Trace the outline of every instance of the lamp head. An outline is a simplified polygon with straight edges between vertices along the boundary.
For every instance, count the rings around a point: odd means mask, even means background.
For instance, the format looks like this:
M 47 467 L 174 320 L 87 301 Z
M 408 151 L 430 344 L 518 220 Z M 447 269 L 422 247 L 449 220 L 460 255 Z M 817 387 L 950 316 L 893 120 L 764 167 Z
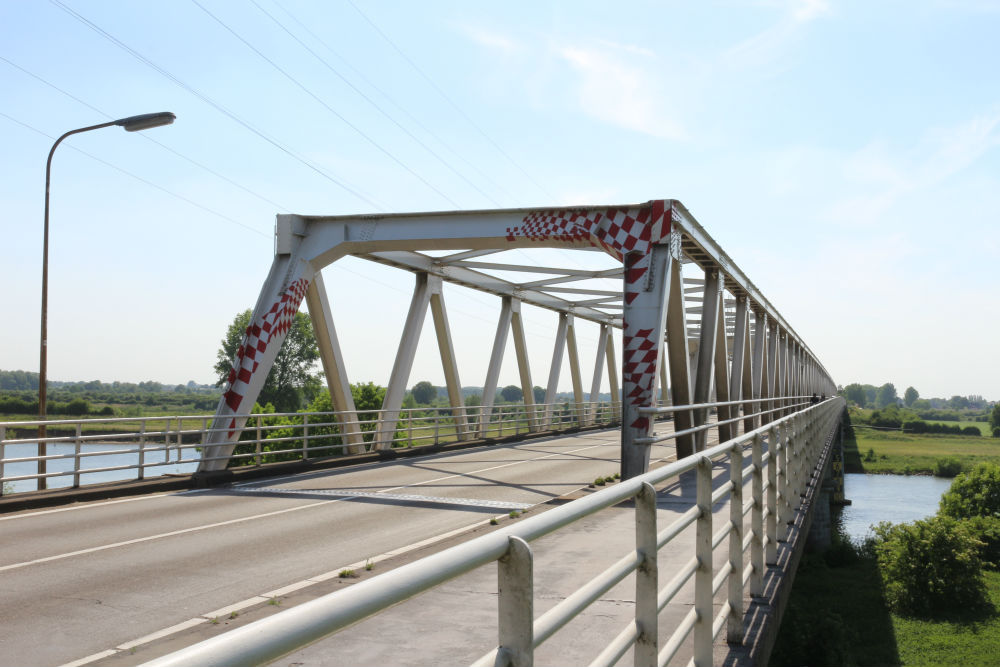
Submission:
M 139 131 L 170 124 L 172 124 L 177 116 L 171 112 L 154 113 L 138 115 L 125 118 L 115 121 L 114 124 L 122 127 L 129 132 Z

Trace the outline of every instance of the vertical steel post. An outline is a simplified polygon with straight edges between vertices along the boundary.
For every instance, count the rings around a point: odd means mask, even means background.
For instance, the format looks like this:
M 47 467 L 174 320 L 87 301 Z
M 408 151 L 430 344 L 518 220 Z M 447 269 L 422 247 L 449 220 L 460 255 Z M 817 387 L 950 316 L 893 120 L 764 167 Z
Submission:
M 512 298 L 506 295 L 502 300 L 501 310 L 498 322 L 485 383 L 483 391 L 478 433 L 480 437 L 485 437 L 492 414 L 498 381 L 506 346 L 508 333 L 511 327 L 512 309 Z
M 80 458 L 81 448 L 82 423 L 78 422 L 76 425 L 76 429 L 74 445 L 74 453 L 75 451 L 74 463 L 73 488 L 79 488 L 80 484 L 80 476 L 81 462 Z
M 382 406 L 382 417 L 378 424 L 375 437 L 375 449 L 386 449 L 390 448 L 403 399 L 430 299 L 429 274 L 421 272 L 415 274 L 415 287 L 404 328 L 389 380 Z
M 758 309 L 754 314 L 754 330 L 752 370 L 753 399 L 759 399 L 766 398 L 768 393 L 765 369 L 767 362 L 767 332 L 768 326 L 766 313 Z M 755 419 L 755 426 L 765 424 L 771 421 L 767 415 L 762 415 Z M 762 412 L 765 404 L 762 400 L 754 402 L 755 412 Z
M 545 397 L 545 409 L 544 428 L 551 429 L 555 398 L 562 364 L 563 354 L 566 348 L 566 341 L 570 315 L 566 313 L 559 313 L 559 319 Z
M 605 322 L 600 325 L 594 369 L 589 397 L 590 403 L 587 420 L 587 424 L 594 424 L 597 419 L 598 406 L 600 401 L 600 388 L 605 360 L 608 336 L 610 336 L 610 327 Z
M 736 297 L 736 306 L 734 320 L 734 327 L 733 344 L 729 383 L 729 399 L 736 401 L 748 398 L 747 394 L 743 392 L 744 384 L 744 361 L 749 362 L 748 348 L 748 302 L 747 297 L 742 295 Z M 750 413 L 749 407 L 753 404 L 744 404 L 740 406 L 735 406 L 731 412 L 731 417 L 739 416 L 741 406 L 744 417 Z M 753 430 L 751 419 L 744 419 L 743 428 L 744 433 Z M 733 427 L 732 433 L 737 435 L 739 423 L 735 423 Z M 748 376 L 746 384 L 750 384 Z
M 575 330 L 575 320 L 571 314 L 567 319 L 567 335 L 566 342 L 570 366 L 570 371 L 574 397 L 576 420 L 578 426 L 583 426 L 583 418 L 584 408 L 581 373 Z
M 768 432 L 768 448 L 769 458 L 767 474 L 768 478 L 767 501 L 768 514 L 766 521 L 766 529 L 767 541 L 765 557 L 768 565 L 777 565 L 777 528 L 779 508 L 778 479 L 778 452 L 780 448 L 779 435 L 776 428 L 772 427 Z
M 730 390 L 730 378 L 727 345 L 725 311 L 723 306 L 724 300 L 724 279 L 720 277 L 719 292 L 719 312 L 716 323 L 714 371 L 715 401 L 725 403 L 731 401 Z M 720 405 L 717 410 L 719 443 L 725 442 L 735 437 L 739 425 L 723 423 L 739 412 L 737 406 Z
M 303 460 L 308 460 L 309 456 L 308 452 L 309 446 L 309 414 L 303 414 L 303 449 L 302 456 Z
M 531 548 L 522 538 L 510 535 L 508 552 L 498 560 L 498 625 L 500 650 L 507 659 L 505 664 L 515 667 L 531 667 L 533 663 L 533 625 L 534 621 L 533 606 L 533 558 Z
M 3 479 L 5 472 L 5 465 L 4 461 L 6 453 L 5 449 L 6 447 L 4 441 L 6 437 L 6 427 L 0 425 L 0 497 L 4 496 L 4 486 Z
M 681 268 L 681 233 L 672 231 L 670 238 L 671 259 L 669 269 L 670 274 L 668 287 L 666 329 L 666 349 L 669 365 L 671 384 L 671 401 L 674 406 L 689 405 L 693 403 L 690 376 L 690 363 L 683 283 Z M 677 438 L 675 442 L 677 458 L 681 459 L 694 453 L 694 438 L 689 434 Z M 689 410 L 681 410 L 673 413 L 675 431 L 687 430 L 693 426 L 693 417 Z
M 642 556 L 642 562 L 636 572 L 636 605 L 635 618 L 639 631 L 634 651 L 634 661 L 636 666 L 657 667 L 658 647 L 657 599 L 658 594 L 657 531 L 657 512 L 656 490 L 646 481 L 635 498 L 636 549 Z
M 363 453 L 365 448 L 362 434 L 359 428 L 357 412 L 350 386 L 343 354 L 339 342 L 326 289 L 322 279 L 321 272 L 317 271 L 306 293 L 307 307 L 314 329 L 333 409 L 337 415 L 342 442 L 347 442 L 349 453 Z
M 693 403 L 701 404 L 710 402 L 714 376 L 714 367 L 716 347 L 717 323 L 720 308 L 722 291 L 722 280 L 719 270 L 706 270 L 702 304 L 700 333 Z M 693 418 L 695 427 L 703 425 L 708 422 L 708 408 L 695 409 Z M 708 430 L 702 430 L 695 435 L 695 449 L 700 452 L 706 447 Z
M 535 402 L 533 387 L 521 313 L 521 302 L 517 299 L 511 299 L 511 327 L 513 335 L 516 355 L 525 409 L 528 419 L 529 431 L 534 431 L 538 429 L 539 423 Z
M 750 560 L 752 569 L 751 580 L 751 596 L 763 596 L 764 548 L 764 511 L 765 505 L 763 487 L 763 446 L 761 434 L 755 434 L 752 441 L 752 487 L 753 507 L 751 513 L 751 527 L 752 535 Z
M 613 337 L 610 330 L 606 340 L 606 357 L 611 395 L 612 421 L 621 421 L 621 395 L 619 383 L 620 371 L 617 364 Z
M 743 636 L 743 538 L 744 534 L 743 505 L 743 444 L 737 443 L 730 451 L 730 479 L 733 486 L 730 496 L 730 513 L 731 531 L 728 537 L 730 572 L 728 576 L 728 595 L 729 613 L 727 621 L 727 641 L 731 643 L 741 643 Z
M 713 530 L 712 505 L 712 462 L 708 457 L 702 456 L 697 467 L 697 482 L 696 499 L 699 515 L 696 521 L 696 539 L 695 548 L 699 566 L 695 574 L 695 609 L 697 617 L 693 630 L 694 652 L 693 662 L 698 667 L 710 667 L 713 663 L 712 647 L 713 643 L 713 594 L 712 590 L 713 580 L 712 535 Z

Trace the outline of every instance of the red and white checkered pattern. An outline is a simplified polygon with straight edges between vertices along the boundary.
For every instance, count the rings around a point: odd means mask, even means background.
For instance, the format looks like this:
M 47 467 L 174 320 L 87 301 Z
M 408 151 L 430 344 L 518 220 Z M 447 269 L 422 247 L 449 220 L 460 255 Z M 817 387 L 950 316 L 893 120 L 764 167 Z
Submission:
M 649 206 L 633 209 L 610 208 L 603 212 L 563 209 L 531 213 L 524 218 L 520 227 L 507 228 L 507 240 L 513 241 L 520 236 L 534 241 L 557 240 L 569 242 L 586 241 L 596 247 L 601 247 L 610 254 L 621 260 L 626 253 L 633 252 L 648 253 L 651 245 L 663 239 L 670 232 L 669 218 L 670 210 L 665 200 L 654 200 Z
M 277 339 L 280 343 L 291 326 L 310 283 L 305 279 L 298 279 L 289 286 L 263 317 L 250 323 L 235 358 L 228 379 L 228 387 L 223 396 L 226 404 L 234 413 L 238 413 L 247 388 L 259 366 L 259 359 L 265 352 L 271 343 Z M 235 430 L 235 420 L 231 420 L 229 428 Z M 232 436 L 233 430 L 228 434 Z

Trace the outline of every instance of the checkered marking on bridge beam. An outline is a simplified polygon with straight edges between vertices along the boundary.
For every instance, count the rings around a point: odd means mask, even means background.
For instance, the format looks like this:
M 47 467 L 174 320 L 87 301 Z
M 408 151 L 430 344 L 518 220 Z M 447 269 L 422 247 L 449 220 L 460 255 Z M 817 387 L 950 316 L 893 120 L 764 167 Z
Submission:
M 387 499 L 406 502 L 479 507 L 511 510 L 509 509 L 525 510 L 533 507 L 533 503 L 522 503 L 494 500 L 440 497 L 411 494 L 397 494 L 363 491 L 344 491 L 328 489 L 290 489 L 278 487 L 247 487 L 230 490 L 240 494 L 258 494 L 263 495 L 276 494 L 285 495 L 289 494 L 300 495 L 324 495 L 347 498 L 364 498 Z
M 247 328 L 228 377 L 228 387 L 224 395 L 225 403 L 234 413 L 238 413 L 248 386 L 259 366 L 258 357 L 264 353 L 276 338 L 282 341 L 292 325 L 296 314 L 309 286 L 309 280 L 299 279 L 289 285 L 270 309 L 260 320 L 251 322 Z M 233 435 L 236 427 L 235 419 L 230 420 L 228 437 Z

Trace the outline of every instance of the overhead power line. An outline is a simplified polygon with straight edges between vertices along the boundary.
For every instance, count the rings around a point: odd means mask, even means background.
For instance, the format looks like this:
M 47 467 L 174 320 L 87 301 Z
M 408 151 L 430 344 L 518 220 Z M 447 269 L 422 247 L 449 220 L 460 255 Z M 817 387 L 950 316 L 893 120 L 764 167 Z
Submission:
M 440 162 L 445 167 L 498 207 L 502 205 L 498 201 L 478 186 L 464 174 L 449 163 L 445 159 L 398 121 L 384 109 L 344 76 L 325 59 L 317 53 L 255 0 L 249 0 L 252 4 L 316 59 L 372 106 L 387 119 Z
M 440 96 L 480 134 L 505 158 L 533 184 L 544 194 L 554 200 L 555 198 L 496 142 L 467 114 L 453 101 L 451 97 L 404 52 L 397 46 L 393 40 L 380 29 L 378 25 L 351 0 L 346 1 L 413 69 L 437 91 Z
M 301 163 L 324 178 L 360 200 L 383 212 L 386 208 L 363 194 L 357 189 L 334 177 L 318 166 L 307 160 L 240 117 L 204 93 L 196 89 L 95 24 L 59 0 L 49 0 L 55 5 L 86 26 L 183 89 L 214 108 L 284 153 Z
M 190 1 L 256 54 L 268 63 L 299 88 L 377 149 L 441 197 L 457 208 L 461 208 L 456 202 L 412 168 L 337 111 L 311 90 L 273 60 L 267 56 L 227 24 L 207 9 L 197 0 Z
M 139 133 L 143 138 L 213 175 L 257 198 L 281 210 L 288 212 L 289 208 L 275 202 L 247 187 L 221 174 L 207 166 L 157 140 L 145 133 Z M 113 119 L 113 116 L 24 68 L 0 55 L 0 59 L 18 70 L 84 106 L 109 119 Z

